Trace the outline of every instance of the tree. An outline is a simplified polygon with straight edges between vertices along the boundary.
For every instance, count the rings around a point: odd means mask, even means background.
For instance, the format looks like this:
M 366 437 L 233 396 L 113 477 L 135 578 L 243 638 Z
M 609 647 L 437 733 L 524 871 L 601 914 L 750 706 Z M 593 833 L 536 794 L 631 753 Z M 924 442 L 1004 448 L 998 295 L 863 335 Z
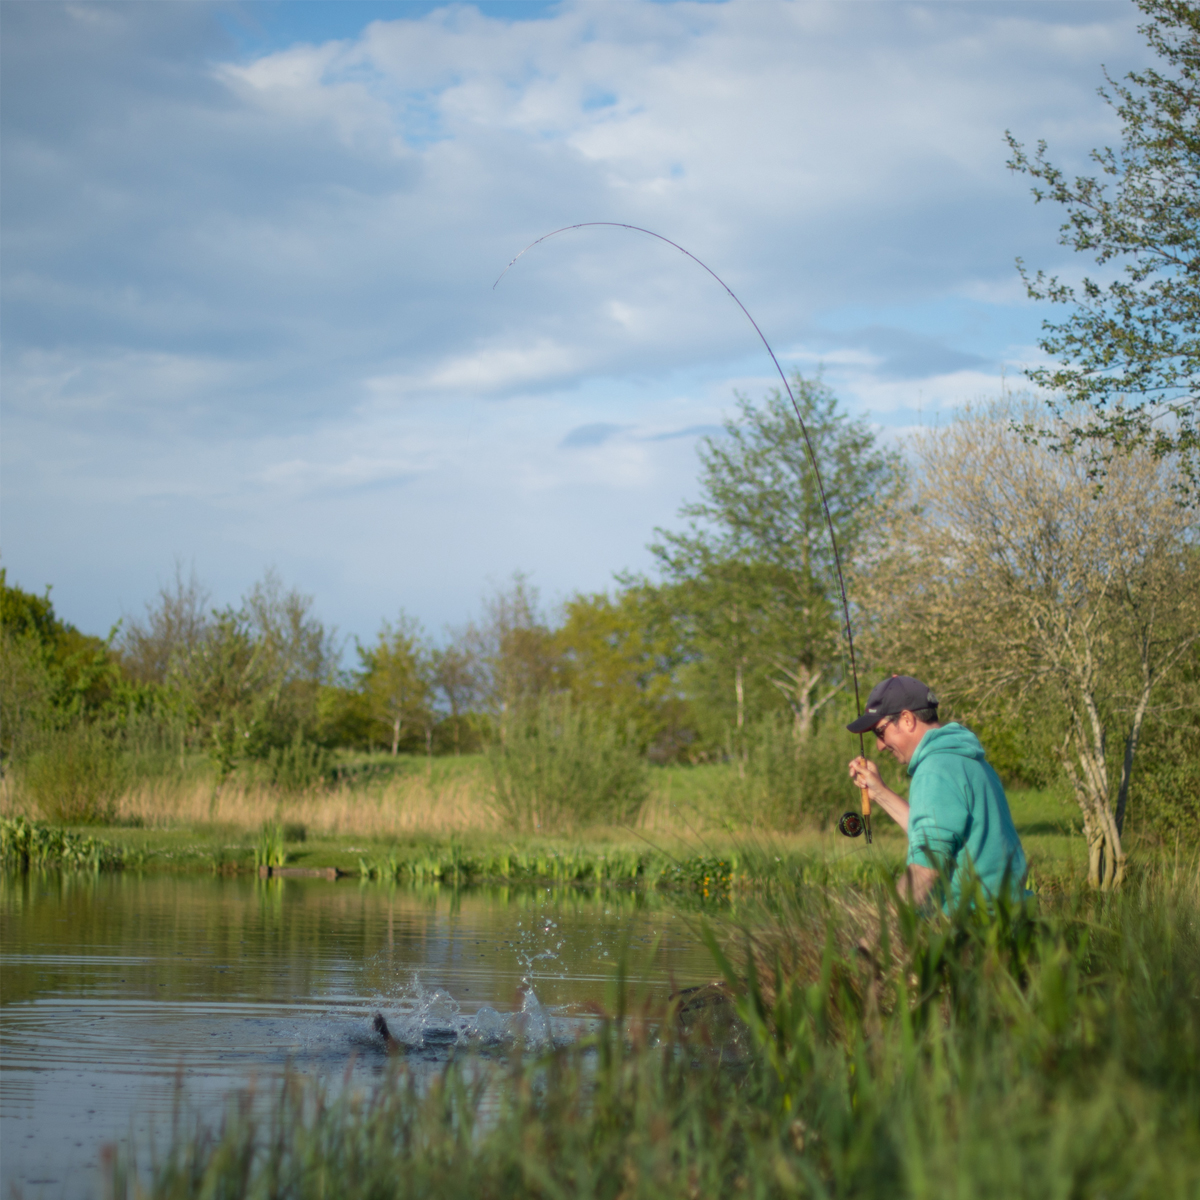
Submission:
M 0 754 L 11 757 L 37 731 L 64 725 L 80 719 L 94 721 L 119 688 L 119 671 L 110 647 L 115 628 L 107 640 L 84 634 L 57 617 L 47 588 L 41 597 L 8 584 L 6 569 L 0 567 Z
M 361 663 L 360 679 L 372 719 L 389 731 L 392 756 L 398 755 L 403 732 L 410 727 L 425 727 L 428 723 L 432 684 L 429 654 L 417 622 L 401 613 L 395 625 L 385 620 L 373 647 L 357 647 Z
M 944 699 L 985 710 L 1007 695 L 1035 700 L 1041 719 L 1055 720 L 1057 752 L 1083 817 L 1092 885 L 1118 887 L 1126 873 L 1121 838 L 1143 725 L 1153 706 L 1166 702 L 1165 684 L 1200 637 L 1200 569 L 1195 512 L 1177 505 L 1178 459 L 1135 446 L 1112 456 L 1104 490 L 1097 495 L 1083 457 L 1058 453 L 1024 439 L 1018 428 L 1041 416 L 1032 405 L 1006 399 L 917 439 L 917 507 L 897 512 L 897 550 L 877 563 L 874 581 L 875 629 L 895 668 L 931 676 Z M 1118 757 L 1110 751 L 1114 734 L 1121 744 Z M 1063 437 L 1069 416 L 1052 430 Z
M 1120 150 L 1105 148 L 1091 153 L 1101 175 L 1070 178 L 1047 160 L 1044 140 L 1031 158 L 1010 132 L 1011 168 L 1033 177 L 1035 202 L 1054 201 L 1067 209 L 1059 244 L 1093 255 L 1098 265 L 1121 264 L 1121 274 L 1109 283 L 1085 278 L 1078 289 L 1040 271 L 1032 278 L 1017 260 L 1031 298 L 1075 307 L 1065 322 L 1044 321 L 1040 345 L 1059 365 L 1032 369 L 1026 373 L 1038 385 L 1052 390 L 1056 423 L 1030 426 L 1060 448 L 1088 447 L 1092 474 L 1101 476 L 1115 453 L 1132 446 L 1147 445 L 1156 456 L 1179 455 L 1179 487 L 1197 496 L 1200 399 L 1200 6 L 1183 0 L 1135 0 L 1150 20 L 1139 28 L 1171 70 L 1132 72 L 1099 91 L 1121 119 L 1124 135 Z M 1063 420 L 1068 411 L 1084 419 Z
M 448 712 L 455 755 L 461 754 L 462 728 L 464 720 L 478 699 L 480 689 L 479 668 L 473 656 L 459 641 L 453 641 L 450 645 L 431 651 L 430 662 L 431 679 L 434 691 L 440 695 Z
M 217 764 L 221 780 L 243 759 L 264 759 L 288 746 L 315 738 L 321 689 L 334 675 L 339 651 L 334 636 L 313 613 L 313 598 L 283 586 L 276 572 L 270 570 L 245 596 L 240 607 L 211 612 L 191 646 L 176 638 L 169 653 L 166 688 L 181 699 Z M 160 614 L 179 599 L 179 591 L 164 598 Z M 183 594 L 185 601 L 196 586 L 193 579 Z
M 145 604 L 145 617 L 125 620 L 118 643 L 123 665 L 128 675 L 138 683 L 164 683 L 173 660 L 180 655 L 187 656 L 195 651 L 208 631 L 210 616 L 210 594 L 197 578 L 193 568 L 185 581 L 180 562 L 176 561 L 173 585 L 160 587 L 156 601 Z
M 630 586 L 613 597 L 605 593 L 577 594 L 564 605 L 563 619 L 553 636 L 563 684 L 580 708 L 604 714 L 618 729 L 635 728 L 637 743 L 643 748 L 653 745 L 656 757 L 671 756 L 680 705 L 674 672 L 677 663 L 676 644 L 652 594 L 645 587 Z
M 484 602 L 483 618 L 479 625 L 472 624 L 464 632 L 461 643 L 475 661 L 481 702 L 497 721 L 501 741 L 505 739 L 509 718 L 513 713 L 534 703 L 554 687 L 558 666 L 554 650 L 552 633 L 539 609 L 538 592 L 521 572 L 516 572 L 510 588 L 498 590 Z
M 840 600 L 829 532 L 808 450 L 791 404 L 776 388 L 759 406 L 739 395 L 737 417 L 726 421 L 724 437 L 705 439 L 700 450 L 702 499 L 680 509 L 689 526 L 682 532 L 659 531 L 660 541 L 651 546 L 699 661 L 719 670 L 737 731 L 745 728 L 749 693 L 772 691 L 787 704 L 800 737 L 809 734 L 815 717 L 843 688 Z M 825 484 L 832 521 L 844 560 L 854 556 L 869 514 L 887 506 L 901 487 L 903 472 L 898 455 L 878 449 L 870 430 L 839 412 L 835 396 L 821 381 L 795 376 L 794 389 Z

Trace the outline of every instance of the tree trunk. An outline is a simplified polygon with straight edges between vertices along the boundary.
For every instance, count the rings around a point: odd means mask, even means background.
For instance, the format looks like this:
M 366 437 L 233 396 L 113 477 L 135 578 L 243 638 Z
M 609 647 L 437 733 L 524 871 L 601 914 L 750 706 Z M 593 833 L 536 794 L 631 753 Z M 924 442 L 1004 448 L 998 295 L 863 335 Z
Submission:
M 746 756 L 744 740 L 744 697 L 743 664 L 739 658 L 735 668 L 736 720 L 737 739 L 736 750 L 738 757 L 738 764 L 739 776 L 744 778 Z
M 391 751 L 393 757 L 398 756 L 398 748 L 401 730 L 402 719 L 399 714 L 394 718 L 393 725 L 393 733 Z
M 1143 669 L 1143 688 L 1133 715 L 1125 744 L 1121 777 L 1116 808 L 1115 823 L 1118 835 L 1122 835 L 1134 759 L 1152 690 L 1152 678 L 1149 666 L 1148 654 L 1144 648 L 1142 665 Z
M 1101 749 L 1077 742 L 1078 765 L 1064 755 L 1064 763 L 1083 817 L 1085 839 L 1088 852 L 1088 883 L 1099 890 L 1112 890 L 1124 883 L 1126 860 L 1113 813 L 1109 804 L 1106 767 Z
M 793 665 L 777 659 L 774 664 L 782 678 L 772 680 L 773 685 L 781 692 L 793 713 L 795 734 L 797 743 L 802 743 L 810 737 L 817 712 L 833 700 L 842 689 L 844 682 L 834 682 L 818 699 L 817 688 L 824 674 L 824 669 L 816 669 L 800 663 Z

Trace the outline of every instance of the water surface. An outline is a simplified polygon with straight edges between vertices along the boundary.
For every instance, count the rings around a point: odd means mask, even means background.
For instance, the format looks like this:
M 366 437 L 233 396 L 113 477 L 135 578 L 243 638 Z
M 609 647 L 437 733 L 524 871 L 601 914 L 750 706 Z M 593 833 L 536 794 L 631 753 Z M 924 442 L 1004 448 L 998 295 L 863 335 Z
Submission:
M 369 1021 L 380 1010 L 409 1049 L 409 1060 L 432 1068 L 469 1046 L 503 1045 L 516 1031 L 531 1039 L 569 1036 L 580 1015 L 611 991 L 615 964 L 623 954 L 632 988 L 653 999 L 711 977 L 714 969 L 689 920 L 656 897 L 613 891 L 403 888 L 349 881 L 31 873 L 0 877 L 0 1192 L 72 1199 L 99 1193 L 99 1154 L 106 1143 L 131 1140 L 142 1162 L 169 1137 L 172 1111 L 219 1112 L 223 1097 L 251 1083 L 264 1084 L 288 1067 L 341 1079 L 383 1073 L 386 1057 Z

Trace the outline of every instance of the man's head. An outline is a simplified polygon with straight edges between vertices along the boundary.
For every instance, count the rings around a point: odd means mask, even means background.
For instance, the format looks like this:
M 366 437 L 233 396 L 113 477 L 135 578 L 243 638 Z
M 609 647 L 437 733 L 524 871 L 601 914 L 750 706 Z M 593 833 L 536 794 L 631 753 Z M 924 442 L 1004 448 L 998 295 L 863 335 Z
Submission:
M 878 749 L 888 751 L 902 764 L 908 764 L 926 731 L 938 724 L 938 698 L 925 684 L 911 676 L 894 675 L 875 686 L 869 696 L 863 714 L 846 727 L 853 733 L 874 733 Z

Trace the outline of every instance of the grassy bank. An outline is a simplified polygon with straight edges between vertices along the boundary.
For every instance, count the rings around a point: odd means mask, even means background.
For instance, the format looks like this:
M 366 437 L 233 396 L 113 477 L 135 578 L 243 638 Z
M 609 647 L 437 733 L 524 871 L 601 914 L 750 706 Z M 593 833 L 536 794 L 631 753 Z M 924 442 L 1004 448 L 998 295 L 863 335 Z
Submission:
M 737 769 L 730 764 L 653 768 L 649 799 L 634 822 L 617 826 L 591 826 L 556 836 L 508 829 L 493 801 L 484 757 L 438 758 L 376 756 L 353 762 L 335 786 L 294 793 L 238 780 L 220 786 L 194 773 L 135 785 L 118 796 L 107 826 L 63 826 L 45 821 L 8 788 L 0 792 L 0 814 L 66 832 L 74 837 L 58 857 L 63 866 L 132 866 L 155 870 L 249 871 L 264 861 L 295 867 L 328 867 L 373 878 L 447 881 L 544 879 L 562 882 L 647 882 L 668 875 L 680 861 L 775 862 L 845 864 L 849 870 L 874 859 L 897 864 L 903 853 L 903 837 L 886 816 L 877 816 L 874 847 L 840 837 L 832 828 L 840 808 L 808 819 L 798 827 L 779 829 L 738 805 Z M 1077 811 L 1053 791 L 1011 791 L 1010 801 L 1037 879 L 1054 880 L 1070 877 L 1084 858 Z M 35 861 L 54 866 L 56 841 L 47 830 L 32 851 Z M 858 799 L 847 784 L 844 807 L 853 807 Z
M 454 1062 L 431 1089 L 399 1064 L 373 1091 L 323 1096 L 313 1083 L 291 1078 L 265 1110 L 236 1103 L 222 1128 L 180 1129 L 154 1171 L 152 1196 L 339 1197 L 535 1198 L 881 1197 L 929 1198 L 1194 1197 L 1200 1187 L 1200 906 L 1194 861 L 1178 871 L 1154 870 L 1118 896 L 1065 892 L 1030 909 L 990 913 L 982 906 L 930 923 L 902 910 L 879 942 L 878 917 L 886 892 L 800 883 L 776 890 L 714 937 L 715 964 L 722 963 L 745 1032 L 732 1042 L 702 1023 L 688 1034 L 670 1012 L 647 1013 L 617 984 L 604 1026 L 588 1041 L 535 1057 L 513 1052 L 506 1063 Z M 111 1159 L 114 1197 L 136 1193 L 127 1162 Z
M 383 881 L 444 883 L 457 886 L 486 882 L 679 887 L 717 894 L 778 876 L 833 875 L 843 879 L 859 878 L 879 866 L 895 871 L 903 859 L 904 838 L 885 816 L 877 819 L 874 845 L 842 838 L 829 827 L 787 831 L 747 829 L 721 817 L 718 798 L 727 767 L 667 768 L 656 774 L 657 791 L 638 826 L 594 827 L 570 836 L 549 837 L 505 831 L 468 786 L 473 765 L 452 763 L 441 775 L 424 768 L 377 786 L 344 787 L 335 793 L 282 798 L 269 792 L 230 792 L 222 800 L 215 820 L 188 788 L 161 796 L 161 806 L 151 806 L 140 792 L 129 796 L 122 826 L 62 828 L 16 816 L 0 821 L 0 858 L 8 868 L 27 866 L 233 873 L 253 871 L 261 863 L 300 868 L 334 868 L 347 875 Z M 1039 887 L 1061 887 L 1082 869 L 1085 850 L 1071 811 L 1051 792 L 1012 792 L 1011 803 Z M 447 830 L 446 811 L 480 817 Z

